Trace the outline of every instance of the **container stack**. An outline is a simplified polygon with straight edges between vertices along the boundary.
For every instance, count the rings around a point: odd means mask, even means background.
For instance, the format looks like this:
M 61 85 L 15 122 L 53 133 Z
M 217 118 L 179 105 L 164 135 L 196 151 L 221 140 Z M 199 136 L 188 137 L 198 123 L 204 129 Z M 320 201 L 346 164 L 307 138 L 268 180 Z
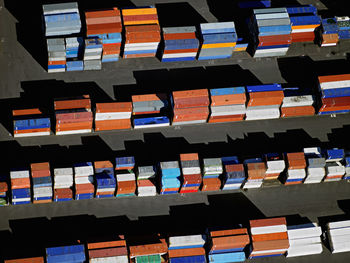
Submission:
M 203 263 L 207 263 L 204 247 L 206 243 L 206 235 L 192 235 L 188 236 L 175 236 L 169 237 L 169 247 L 168 247 L 170 263 L 190 262 Z
M 66 60 L 67 58 L 66 65 L 66 71 L 82 71 L 84 68 L 83 62 L 81 59 L 83 53 L 84 47 L 84 41 L 82 37 L 71 37 L 69 38 L 65 38 Z
M 244 38 L 238 37 L 237 40 L 235 47 L 233 51 L 235 52 L 239 52 L 246 51 L 248 47 L 249 43 L 248 45 L 248 40 L 247 40 Z
M 325 158 L 322 157 L 321 152 L 319 147 L 311 147 L 307 148 L 304 148 L 304 151 L 305 157 L 307 161 L 307 176 L 305 180 L 304 181 L 305 184 L 312 183 L 320 183 L 323 179 L 324 178 L 326 173 L 325 168 L 326 163 Z
M 44 19 L 45 25 L 44 30 L 45 28 L 45 36 L 55 36 L 68 35 L 78 33 L 80 33 L 81 27 L 81 23 L 79 11 L 77 2 L 70 2 L 72 3 L 48 4 L 42 6 L 43 10 Z
M 161 40 L 161 33 L 158 20 L 157 9 L 153 7 L 148 7 L 144 8 L 138 8 L 122 9 L 123 22 L 125 29 L 125 43 L 124 47 L 123 58 L 155 57 L 158 49 L 159 44 Z
M 128 238 L 127 243 L 128 241 L 129 253 L 130 263 L 141 263 L 146 262 L 159 263 L 166 262 L 166 255 L 168 251 L 166 240 L 158 234 L 151 236 L 135 237 Z
M 30 174 L 28 169 L 16 169 L 10 171 L 11 189 L 11 194 L 12 202 L 11 200 L 12 205 L 27 204 L 31 203 L 31 189 L 30 178 Z
M 254 58 L 262 57 L 279 56 L 285 56 L 287 52 L 292 41 L 292 31 L 291 22 L 286 8 L 265 8 L 263 9 L 254 9 L 253 14 L 248 24 L 250 30 L 252 42 L 251 44 L 250 51 Z
M 126 242 L 123 235 L 118 235 L 117 238 L 109 239 L 108 240 L 104 239 L 98 239 L 90 240 L 87 244 L 88 254 L 90 263 L 104 263 L 113 262 L 128 263 L 128 253 L 127 249 Z
M 168 161 L 166 162 L 160 162 L 159 169 L 161 173 L 161 181 L 160 186 L 161 184 L 160 194 L 173 194 L 178 193 L 181 185 L 181 173 L 178 161 Z
M 281 85 L 279 84 L 269 84 L 265 85 L 247 86 L 247 90 L 249 98 L 247 105 L 246 114 L 246 120 L 272 119 L 280 117 L 280 107 L 282 103 L 284 96 Z
M 84 96 L 74 98 L 66 99 L 56 99 L 54 103 L 55 116 L 56 120 L 56 135 L 74 134 L 81 133 L 88 133 L 92 132 L 93 116 L 91 109 L 91 101 L 89 95 L 82 95 Z
M 313 107 L 314 101 L 313 96 L 311 95 L 304 95 L 299 96 L 284 96 L 283 101 L 281 107 L 281 117 L 286 117 L 305 116 L 311 116 L 315 114 L 315 108 Z
M 350 242 L 349 244 L 350 236 L 350 220 L 345 220 L 347 221 L 329 222 L 327 225 L 327 234 L 330 245 L 331 251 L 333 253 L 349 252 L 350 250 Z
M 73 246 L 68 246 L 56 247 L 46 248 L 46 262 L 65 263 L 73 262 L 76 263 L 81 263 L 85 262 L 86 259 L 84 245 L 71 245 Z
M 54 201 L 57 202 L 69 201 L 73 200 L 73 193 L 72 189 L 74 180 L 74 177 L 73 168 L 69 167 L 63 167 L 65 168 L 59 167 L 53 169 L 54 175 Z
M 239 121 L 243 120 L 246 112 L 246 102 L 245 87 L 235 87 L 233 88 L 225 88 L 211 89 L 210 92 L 211 102 L 210 107 L 211 113 L 208 121 L 209 123 L 220 122 L 226 122 Z
M 195 60 L 198 52 L 199 46 L 199 40 L 197 39 L 195 26 L 189 26 L 187 27 L 166 27 L 162 28 L 163 33 L 164 45 L 164 50 L 162 56 L 162 62 L 185 61 Z
M 93 162 L 84 162 L 80 163 L 76 163 L 74 166 L 74 170 L 75 178 L 74 177 L 75 185 L 75 198 L 76 200 L 87 199 L 92 199 L 94 196 L 95 189 L 94 184 L 94 177 L 93 179 L 94 171 L 92 163 Z
M 221 189 L 221 184 L 222 186 L 221 180 L 219 177 L 223 174 L 223 170 L 221 158 L 205 158 L 207 159 L 203 159 L 203 182 L 202 186 L 201 191 L 217 191 Z
M 86 21 L 87 29 L 87 37 L 97 37 L 102 39 L 103 49 L 102 58 L 102 62 L 109 62 L 118 61 L 120 53 L 121 45 L 121 36 L 122 28 L 120 12 L 117 7 L 112 9 L 95 11 L 91 11 L 85 12 Z
M 218 230 L 214 231 L 210 231 L 211 242 L 210 243 L 210 249 L 208 257 L 209 257 L 209 262 L 241 262 L 245 261 L 245 250 L 246 246 L 250 243 L 250 239 L 246 228 L 240 228 L 238 229 Z
M 244 185 L 243 186 L 244 189 L 253 188 L 260 188 L 266 175 L 266 165 L 261 158 L 253 158 L 255 159 L 250 159 L 244 160 L 244 165 L 246 166 L 247 174 L 247 179 Z
M 313 255 L 322 253 L 323 249 L 321 238 L 322 232 L 321 226 L 320 228 L 317 223 L 309 223 L 309 224 L 289 226 L 287 228 L 288 235 L 290 246 L 287 252 L 287 257 L 293 257 L 300 256 Z
M 280 154 L 276 153 L 267 153 L 269 154 L 265 154 L 266 166 L 267 164 L 266 176 L 264 180 L 271 180 L 278 179 L 281 174 L 285 169 L 286 167 L 285 162 L 283 158 Z
M 322 115 L 323 114 L 329 114 L 346 113 L 350 112 L 350 74 L 344 74 L 342 75 L 338 75 L 320 76 L 318 77 L 319 81 L 319 89 L 321 93 L 321 106 L 318 114 Z
M 65 42 L 64 38 L 56 38 L 52 39 L 47 39 L 48 62 L 48 73 L 66 72 L 66 49 Z
M 94 164 L 95 173 L 96 187 L 96 195 L 95 193 L 96 198 L 99 198 L 114 197 L 116 189 L 116 179 L 114 175 L 114 169 L 113 164 L 109 161 L 95 161 Z
M 9 204 L 8 201 L 9 200 L 8 191 L 9 190 L 7 180 L 6 182 L 6 177 L 0 175 L 0 206 L 7 206 Z
M 51 135 L 50 127 L 51 127 L 50 119 L 44 115 L 40 109 L 35 108 L 33 109 L 13 110 L 12 113 L 14 118 L 13 125 L 14 126 L 13 135 L 15 137 L 40 136 L 45 135 Z
M 237 156 L 233 156 L 231 157 L 223 157 L 222 160 L 223 165 L 225 171 L 223 177 L 223 186 L 222 190 L 227 190 L 240 189 L 246 178 L 245 172 L 243 164 L 239 163 Z
M 325 18 L 327 19 L 322 19 L 321 23 L 321 27 L 319 31 L 320 46 L 322 47 L 331 46 L 336 46 L 339 40 L 338 29 L 335 18 Z
M 135 196 L 136 188 L 136 179 L 134 171 L 135 164 L 135 160 L 133 156 L 129 156 L 131 157 L 120 157 L 116 158 L 115 163 L 116 161 L 115 171 L 117 183 L 117 186 L 116 197 L 129 196 Z
M 33 190 L 33 203 L 48 203 L 52 202 L 53 195 L 52 186 L 52 181 L 51 177 L 50 166 L 48 162 L 44 162 L 46 163 L 32 163 L 31 166 L 31 175 Z
M 132 102 L 113 102 L 111 103 L 96 103 L 95 122 L 95 130 L 98 131 L 108 130 L 131 129 Z
M 183 182 L 181 188 L 180 193 L 186 193 L 197 192 L 201 186 L 202 180 L 201 170 L 199 161 L 199 157 L 197 153 L 188 153 L 186 154 L 180 154 L 181 169 L 183 177 Z
M 95 37 L 96 38 L 91 38 L 85 39 L 85 43 L 84 56 L 83 58 L 84 62 L 84 70 L 101 70 L 102 68 L 101 57 L 102 59 L 103 44 L 102 39 Z
M 200 24 L 202 41 L 202 45 L 200 51 L 198 55 L 198 60 L 217 59 L 223 59 L 231 57 L 237 41 L 237 36 L 234 22 L 220 22 L 216 23 L 204 23 Z
M 133 121 L 135 129 L 142 128 L 147 128 L 158 127 L 169 126 L 170 124 L 169 118 L 167 117 L 168 103 L 167 95 L 162 93 L 157 94 L 135 95 L 132 96 L 133 113 L 134 117 Z
M 208 118 L 209 113 L 209 109 L 208 107 L 210 103 L 209 98 L 208 89 L 200 89 L 198 90 L 176 91 L 172 92 L 171 102 L 173 109 L 173 118 L 172 125 L 180 125 L 202 123 L 206 123 Z
M 321 18 L 317 14 L 317 8 L 311 5 L 306 6 L 294 7 L 287 7 L 287 11 L 289 15 L 291 23 L 292 29 L 292 43 L 299 42 L 313 42 L 315 38 L 315 30 L 320 26 L 321 22 Z
M 345 157 L 345 174 L 343 178 L 345 180 L 350 180 L 350 157 Z
M 331 149 L 326 151 L 326 157 L 327 155 L 326 162 L 326 175 L 323 182 L 338 181 L 342 180 L 342 179 L 345 174 L 345 167 L 342 163 L 343 160 L 345 156 L 345 153 L 343 149 Z
M 335 17 L 337 24 L 338 29 L 338 33 L 339 39 L 343 40 L 350 39 L 350 19 L 348 16 L 345 16 L 341 17 Z
M 157 191 L 155 183 L 156 171 L 156 167 L 152 165 L 148 166 L 139 166 L 138 168 L 137 183 L 137 188 L 138 196 L 155 196 L 157 193 Z
M 287 152 L 286 157 L 288 161 L 288 169 L 286 175 L 286 180 L 284 184 L 287 185 L 297 184 L 301 184 L 306 176 L 306 172 L 305 170 L 306 166 L 306 162 L 304 153 L 302 152 L 296 152 L 294 153 L 288 153 Z
M 290 245 L 289 243 L 286 223 L 286 219 L 283 217 L 278 218 L 254 220 L 250 220 L 250 231 L 252 240 L 250 254 L 249 259 L 267 257 L 283 255 L 286 253 Z

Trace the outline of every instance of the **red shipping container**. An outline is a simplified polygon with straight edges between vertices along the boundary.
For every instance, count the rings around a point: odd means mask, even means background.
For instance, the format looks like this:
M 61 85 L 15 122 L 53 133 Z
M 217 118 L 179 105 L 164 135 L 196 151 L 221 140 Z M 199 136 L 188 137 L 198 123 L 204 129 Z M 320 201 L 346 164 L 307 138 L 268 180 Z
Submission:
M 187 188 L 182 188 L 179 193 L 191 193 L 198 192 L 199 190 L 199 188 L 191 187 L 185 187 Z
M 213 123 L 230 122 L 241 121 L 243 120 L 245 115 L 243 114 L 241 115 L 235 115 L 217 116 L 210 116 L 208 123 Z
M 40 163 L 33 163 L 30 165 L 31 169 L 31 171 L 35 171 L 50 170 L 50 167 L 49 162 L 42 162 Z
M 11 189 L 17 189 L 30 188 L 30 178 L 17 178 L 15 179 L 11 179 Z
M 221 180 L 218 178 L 203 178 L 203 182 L 202 186 L 201 191 L 216 191 L 220 190 L 221 186 Z
M 78 128 L 84 127 L 84 129 L 85 129 L 90 127 L 91 129 L 92 125 L 92 121 L 88 121 L 86 122 L 82 122 L 70 123 L 56 124 L 56 130 L 59 129 L 66 129 L 73 128 L 71 129 Z
M 96 195 L 97 196 L 112 195 L 116 194 L 115 193 L 115 191 L 103 192 L 98 192 L 97 190 Z
M 122 31 L 122 27 L 121 22 L 117 22 L 119 23 L 101 24 L 97 24 L 87 25 L 87 36 L 94 35 L 102 34 L 115 33 L 121 33 Z
M 177 98 L 174 98 L 174 109 L 188 108 L 193 107 L 205 107 L 209 106 L 210 102 L 209 103 L 209 98 L 205 96 L 200 97 L 182 98 L 181 99 Z
M 281 117 L 287 117 L 304 116 L 311 116 L 315 114 L 315 108 L 312 106 L 303 106 L 299 107 L 282 107 L 281 110 Z
M 229 236 L 244 235 L 248 235 L 248 232 L 246 228 L 240 228 L 236 229 L 222 230 L 215 231 L 211 231 L 210 234 L 211 237 L 216 237 Z
M 158 20 L 158 18 L 157 14 L 149 14 L 145 15 L 131 15 L 123 16 L 123 21 L 125 22 L 140 21 L 157 20 Z
M 96 11 L 86 11 L 85 14 L 86 19 L 101 18 L 117 17 L 119 16 L 120 18 L 120 12 L 118 8 L 114 7 L 113 9 L 100 10 Z
M 194 120 L 207 120 L 209 113 L 209 109 L 206 107 L 201 107 L 199 108 L 194 108 L 182 109 L 178 109 L 174 110 L 174 115 L 173 122 L 191 121 Z
M 4 192 L 8 191 L 8 186 L 6 182 L 0 182 L 0 192 Z
M 31 174 L 32 178 L 48 177 L 50 177 L 50 175 L 51 177 L 50 170 L 42 170 L 40 171 L 32 171 Z
M 130 257 L 133 257 L 145 255 L 160 254 L 164 254 L 168 252 L 168 247 L 166 242 L 165 239 L 160 239 L 159 242 L 150 244 L 140 245 L 135 246 L 131 245 L 129 245 L 129 253 Z
M 191 32 L 189 33 L 178 33 L 164 34 L 163 32 L 163 36 L 164 40 L 174 40 L 191 39 L 196 39 L 196 35 L 195 32 Z
M 94 193 L 95 189 L 93 184 L 91 183 L 87 183 L 85 184 L 75 184 L 75 186 L 76 194 L 93 193 Z
M 76 109 L 85 108 L 83 109 L 91 110 L 91 103 L 89 95 L 83 95 L 81 99 L 75 99 L 59 100 L 55 100 L 54 105 L 54 109 L 57 110 Z
M 94 258 L 113 257 L 127 255 L 127 248 L 125 247 L 117 247 L 115 248 L 105 248 L 90 250 L 88 251 L 89 257 L 90 259 Z
M 126 247 L 126 241 L 124 240 L 112 240 L 114 241 L 109 241 L 95 242 L 91 242 L 87 243 L 87 247 L 89 250 L 94 249 L 106 248 L 117 247 Z M 124 238 L 123 235 L 120 235 L 120 238 Z
M 73 197 L 73 193 L 71 189 L 69 188 L 66 188 L 62 189 L 54 189 L 54 198 L 71 198 Z
M 110 103 L 96 103 L 96 113 L 100 113 L 117 112 L 132 112 L 132 103 L 130 102 L 114 102 Z
M 132 102 L 136 102 L 153 101 L 162 101 L 167 100 L 167 94 L 161 93 L 157 93 L 159 94 L 153 94 L 137 95 L 133 95 L 132 98 Z
M 14 134 L 20 134 L 33 133 L 46 132 L 50 132 L 50 128 L 45 128 L 41 129 L 34 129 L 18 130 L 14 130 Z
M 161 32 L 160 27 L 158 24 L 154 24 L 150 25 L 131 25 L 125 26 L 125 36 L 127 37 L 130 33 L 141 32 L 145 33 L 152 32 Z
M 350 105 L 344 106 L 331 106 L 323 107 L 326 105 L 323 105 L 321 109 L 320 108 L 319 112 L 328 112 L 337 111 L 350 110 Z
M 274 105 L 279 105 L 282 103 L 284 96 L 284 95 L 283 91 L 269 91 L 265 92 L 255 92 L 249 93 L 249 100 L 247 106 L 255 106 Z
M 172 93 L 174 100 L 184 98 L 202 97 L 209 97 L 209 94 L 207 89 L 199 89 L 197 90 L 191 90 L 179 91 L 175 91 Z
M 175 50 L 165 50 L 164 49 L 163 54 L 171 54 L 186 53 L 191 53 L 198 52 L 198 49 L 177 49 Z
M 49 67 L 51 65 L 65 65 L 66 64 L 66 60 L 61 60 L 63 61 L 48 61 L 48 62 Z
M 74 112 L 70 113 L 59 113 L 55 115 L 56 121 L 56 123 L 63 124 L 69 123 L 84 122 L 88 122 L 93 120 L 93 116 L 92 112 Z
M 263 36 L 259 36 L 259 42 L 264 42 L 266 43 L 270 42 L 274 42 L 278 41 L 289 42 L 290 44 L 291 39 L 291 35 L 289 34 L 285 35 L 277 35 Z
M 249 221 L 250 225 L 251 228 L 258 227 L 272 226 L 279 225 L 287 225 L 285 217 L 280 217 L 276 218 L 260 219 L 255 220 L 251 220 Z

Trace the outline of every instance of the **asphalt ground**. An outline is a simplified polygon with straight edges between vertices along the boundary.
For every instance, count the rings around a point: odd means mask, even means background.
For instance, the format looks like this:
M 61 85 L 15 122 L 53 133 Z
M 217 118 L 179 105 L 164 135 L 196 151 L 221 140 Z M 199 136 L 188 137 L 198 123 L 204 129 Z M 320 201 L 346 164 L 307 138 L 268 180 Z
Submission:
M 247 53 L 234 54 L 231 59 L 208 61 L 162 63 L 156 58 L 122 60 L 116 63 L 103 65 L 102 71 L 48 74 L 45 70 L 45 47 L 40 25 L 41 1 L 0 0 L 0 148 L 7 154 L 1 157 L 1 171 L 6 173 L 13 166 L 38 161 L 48 161 L 52 164 L 69 164 L 81 160 L 104 160 L 127 154 L 134 154 L 139 164 L 150 163 L 156 160 L 175 160 L 181 152 L 199 152 L 201 157 L 214 157 L 234 154 L 251 157 L 267 152 L 297 151 L 307 146 L 338 147 L 349 149 L 350 119 L 348 115 L 307 117 L 260 121 L 248 121 L 226 124 L 209 124 L 136 131 L 123 131 L 64 136 L 51 136 L 15 139 L 11 135 L 11 109 L 33 104 L 50 110 L 53 98 L 87 93 L 91 95 L 93 102 L 121 101 L 130 100 L 131 95 L 162 91 L 223 87 L 276 82 L 305 89 L 316 89 L 318 75 L 349 73 L 349 41 L 340 42 L 336 47 L 321 48 L 312 43 L 293 44 L 286 57 L 278 58 L 252 59 Z M 308 220 L 317 220 L 324 226 L 325 222 L 347 218 L 349 213 L 350 188 L 347 182 L 314 185 L 306 185 L 260 189 L 244 191 L 222 192 L 140 198 L 74 201 L 63 204 L 49 204 L 7 207 L 0 207 L 0 257 L 11 257 L 34 253 L 48 245 L 58 245 L 93 234 L 125 231 L 133 232 L 161 231 L 199 231 L 210 225 L 232 225 L 238 223 L 246 224 L 249 219 L 286 215 L 290 223 Z M 238 11 L 233 8 L 234 1 L 189 0 L 185 2 L 171 1 L 122 1 L 79 2 L 80 10 L 107 7 L 157 4 L 161 26 L 196 25 L 203 22 L 228 21 L 234 19 L 237 26 L 241 26 Z M 348 262 L 350 253 L 331 255 L 326 248 L 323 254 L 292 259 L 274 258 L 249 261 L 253 262 Z M 305 1 L 300 4 L 315 4 L 323 16 L 348 15 L 342 1 Z M 289 1 L 273 1 L 274 6 L 299 3 Z M 34 237 L 38 237 L 36 243 L 32 242 Z M 47 3 L 65 1 L 43 1 Z

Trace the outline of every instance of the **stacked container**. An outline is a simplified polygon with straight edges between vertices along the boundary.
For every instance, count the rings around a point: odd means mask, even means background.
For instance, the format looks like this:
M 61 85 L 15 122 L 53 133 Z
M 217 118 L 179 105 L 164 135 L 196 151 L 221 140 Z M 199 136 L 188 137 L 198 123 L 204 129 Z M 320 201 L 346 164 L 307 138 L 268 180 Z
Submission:
M 321 226 L 320 228 L 317 223 L 308 223 L 310 224 L 287 226 L 287 229 L 290 246 L 287 252 L 287 257 L 291 257 L 311 255 L 318 254 L 322 253 L 323 250 L 321 238 L 322 232 Z
M 222 122 L 227 122 L 238 121 L 243 120 L 246 112 L 246 102 L 245 87 L 235 87 L 233 88 L 225 88 L 211 89 L 210 92 L 211 102 L 210 107 L 211 113 L 208 121 L 209 123 Z
M 311 116 L 315 114 L 315 108 L 313 107 L 314 101 L 313 96 L 311 95 L 304 95 L 299 96 L 284 96 L 283 101 L 281 107 L 281 117 L 286 117 L 305 116 Z
M 85 40 L 84 58 L 83 56 L 84 64 L 84 70 L 101 70 L 102 68 L 101 60 L 103 48 L 103 44 L 102 39 L 98 38 L 89 38 Z
M 45 28 L 45 36 L 53 36 L 68 35 L 78 33 L 80 33 L 81 27 L 81 23 L 78 6 L 77 2 L 70 2 L 72 3 L 49 4 L 43 6 L 43 12 L 45 25 L 44 30 Z
M 331 251 L 332 253 L 349 252 L 350 250 L 350 242 L 349 244 L 350 236 L 350 219 L 345 221 L 331 222 L 327 224 L 327 234 L 330 245 Z
M 221 158 L 206 158 L 208 159 L 203 159 L 203 182 L 202 186 L 201 191 L 216 191 L 220 190 L 221 186 L 221 180 L 219 177 L 222 175 L 223 171 L 222 163 Z
M 231 57 L 237 41 L 237 36 L 235 27 L 234 22 L 220 22 L 216 23 L 204 23 L 200 24 L 201 32 L 201 38 L 202 43 L 200 51 L 198 55 L 198 60 L 217 59 L 222 59 Z
M 231 157 L 223 157 L 222 160 L 223 165 L 225 171 L 223 175 L 223 186 L 222 190 L 227 190 L 240 189 L 245 180 L 246 177 L 244 168 L 243 164 L 239 163 L 238 159 L 235 155 Z
M 87 133 L 92 132 L 93 115 L 91 111 L 91 103 L 89 95 L 85 95 L 76 98 L 55 100 L 54 105 L 55 114 L 56 122 L 56 135 L 60 135 L 82 133 Z
M 56 247 L 46 248 L 46 261 L 49 263 L 81 263 L 85 262 L 86 259 L 84 245 L 71 245 L 73 246 L 68 246 Z
M 161 238 L 159 234 L 152 236 L 145 236 L 142 238 L 138 237 L 135 243 L 133 239 L 134 238 L 128 239 L 128 242 L 130 263 L 148 263 L 146 262 L 158 263 L 165 262 L 165 257 L 168 251 L 167 243 L 165 239 Z
M 244 189 L 253 188 L 260 188 L 266 175 L 266 165 L 261 158 L 256 158 L 254 159 L 248 159 L 244 161 L 246 168 L 248 176 L 246 181 L 243 187 Z
M 267 164 L 266 176 L 264 180 L 271 180 L 278 179 L 281 173 L 285 170 L 286 166 L 282 156 L 280 154 L 276 153 L 267 153 L 269 154 L 265 154 L 266 166 Z
M 11 191 L 12 205 L 24 204 L 28 204 L 31 203 L 31 191 L 30 174 L 28 169 L 15 169 L 10 171 L 11 187 Z
M 307 161 L 307 176 L 305 180 L 304 179 L 304 184 L 313 183 L 320 183 L 323 179 L 325 176 L 325 164 L 326 166 L 325 158 L 322 157 L 321 152 L 319 147 L 310 147 L 308 148 L 304 148 L 304 151 L 305 157 Z
M 286 223 L 286 219 L 283 217 L 278 218 L 254 220 L 250 220 L 250 230 L 252 242 L 251 247 L 249 259 L 275 256 L 284 255 L 287 251 L 290 245 L 289 243 Z
M 345 174 L 343 178 L 345 180 L 349 180 L 350 178 L 350 157 L 345 157 L 345 162 L 344 160 L 345 166 Z
M 341 181 L 345 173 L 345 166 L 341 163 L 345 157 L 345 153 L 343 149 L 331 149 L 326 151 L 326 157 L 327 155 L 326 162 L 326 175 L 324 179 L 325 182 L 336 181 Z
M 235 52 L 239 52 L 246 51 L 248 47 L 248 41 L 244 38 L 238 37 L 237 40 L 235 47 L 233 51 Z
M 250 239 L 246 228 L 240 228 L 238 229 L 218 230 L 214 231 L 210 231 L 211 242 L 210 243 L 210 249 L 208 257 L 209 257 L 209 262 L 241 262 L 245 261 L 245 250 L 246 246 L 250 243 Z
M 117 235 L 118 238 L 108 239 L 110 240 L 103 239 L 103 241 L 99 239 L 92 240 L 87 243 L 88 254 L 90 263 L 104 263 L 113 262 L 124 263 L 128 263 L 128 253 L 127 249 L 126 242 L 123 235 Z
M 120 157 L 116 158 L 115 163 L 116 161 L 115 171 L 117 183 L 116 197 L 129 196 L 135 196 L 136 188 L 136 179 L 135 174 L 133 170 L 135 166 L 135 161 L 133 156 L 129 156 L 131 157 Z
M 133 121 L 135 129 L 142 128 L 147 128 L 158 127 L 169 126 L 170 124 L 169 118 L 167 117 L 168 103 L 167 95 L 162 93 L 157 94 L 135 95 L 132 96 L 133 113 L 134 117 Z
M 300 184 L 301 184 L 306 176 L 306 172 L 305 170 L 306 166 L 306 162 L 304 153 L 302 152 L 297 152 L 295 153 L 288 153 L 287 152 L 286 157 L 288 161 L 288 169 L 286 174 L 286 178 L 285 185 Z
M 169 248 L 168 246 L 170 263 L 190 262 L 203 263 L 207 263 L 204 247 L 206 243 L 206 235 L 191 235 L 187 236 L 175 236 L 169 237 Z
M 50 166 L 48 162 L 44 162 L 46 163 L 32 163 L 31 166 L 31 175 L 33 190 L 33 203 L 48 203 L 52 202 L 53 193 L 52 188 L 52 181 L 51 177 Z
M 6 177 L 0 175 L 0 206 L 4 206 L 8 205 L 8 199 L 8 183 L 6 181 Z
M 199 47 L 199 40 L 197 39 L 195 26 L 189 26 L 187 27 L 166 27 L 162 28 L 163 33 L 164 45 L 164 50 L 162 56 L 162 62 L 185 61 L 195 60 L 196 58 Z
M 22 137 L 33 136 L 50 135 L 51 133 L 50 128 L 51 124 L 50 122 L 50 118 L 46 117 L 40 110 L 41 109 L 33 108 L 35 109 L 13 110 L 12 112 L 14 119 L 13 124 L 14 128 L 13 135 L 15 137 Z
M 109 161 L 97 161 L 95 162 L 94 163 L 95 172 L 96 188 L 96 195 L 95 193 L 96 198 L 114 197 L 115 192 L 116 188 L 116 179 L 114 175 L 114 169 L 113 164 Z
M 137 183 L 137 188 L 138 196 L 155 196 L 157 193 L 157 191 L 155 183 L 156 171 L 156 167 L 152 165 L 148 166 L 139 166 L 138 168 Z
M 161 173 L 161 181 L 160 186 L 161 184 L 160 194 L 173 194 L 178 193 L 181 185 L 181 179 L 180 181 L 181 173 L 178 161 L 168 161 L 166 162 L 160 162 L 159 169 Z
M 73 190 L 72 192 L 74 174 L 73 172 L 73 168 L 69 167 L 62 167 L 58 168 L 59 167 L 53 169 L 54 175 L 54 201 L 56 202 L 69 201 L 73 200 Z
M 320 45 L 321 47 L 332 46 L 336 46 L 339 40 L 338 29 L 335 18 L 325 18 L 327 19 L 322 19 L 322 23 L 319 32 Z
M 95 130 L 98 131 L 108 130 L 131 129 L 132 102 L 113 102 L 111 103 L 96 103 L 95 122 Z
M 315 30 L 319 27 L 321 23 L 321 19 L 317 14 L 317 8 L 311 5 L 307 6 L 293 7 L 287 7 L 287 11 L 289 15 L 291 23 L 292 29 L 292 42 L 313 42 L 315 38 Z
M 147 7 L 145 8 L 138 8 L 122 9 L 123 23 L 125 27 L 125 43 L 124 47 L 123 58 L 155 57 L 161 38 L 160 33 L 160 29 L 158 20 L 157 9 L 153 7 Z
M 202 178 L 201 171 L 198 154 L 196 153 L 189 153 L 185 154 L 180 154 L 181 169 L 183 177 L 183 182 L 181 188 L 180 193 L 184 193 L 197 192 L 202 182 Z
M 66 72 L 66 49 L 65 42 L 64 38 L 56 38 L 52 39 L 47 39 L 48 62 L 48 73 Z
M 94 171 L 93 166 L 91 162 L 83 162 L 81 163 L 76 163 L 74 166 L 74 170 L 75 178 L 74 176 L 75 186 L 75 199 L 77 200 L 86 199 L 90 199 L 94 197 L 95 188 L 94 185 L 94 177 L 93 179 Z
M 262 57 L 277 56 L 285 56 L 287 52 L 292 41 L 292 37 L 291 33 L 292 31 L 290 19 L 286 8 L 266 8 L 264 9 L 254 9 L 253 14 L 248 23 L 252 40 L 250 50 L 254 58 Z
M 66 60 L 67 58 L 66 65 L 66 70 L 69 71 L 81 71 L 84 69 L 83 65 L 83 61 L 79 59 L 82 57 L 84 46 L 84 41 L 82 37 L 71 37 L 69 38 L 65 38 Z
M 208 118 L 209 112 L 208 106 L 210 105 L 208 90 L 206 89 L 201 89 L 197 90 L 177 91 L 172 92 L 171 102 L 173 109 L 173 118 L 172 125 L 180 125 L 202 123 L 206 123 Z
M 350 74 L 344 74 L 342 75 L 338 75 L 320 76 L 318 77 L 319 83 L 319 89 L 321 93 L 321 106 L 318 114 L 322 115 L 323 114 L 329 114 L 346 113 L 350 112 Z
M 118 61 L 121 47 L 121 36 L 122 28 L 120 12 L 117 7 L 112 9 L 86 12 L 85 13 L 87 29 L 87 37 L 96 37 L 102 39 L 103 49 L 102 58 L 102 62 L 109 62 Z
M 280 117 L 280 107 L 282 103 L 284 96 L 281 85 L 279 84 L 269 84 L 265 85 L 247 86 L 247 90 L 249 98 L 247 105 L 246 114 L 246 120 L 272 119 Z
M 347 16 L 343 16 L 345 17 L 335 17 L 337 24 L 338 29 L 338 33 L 339 39 L 346 40 L 346 39 L 350 39 L 350 18 Z

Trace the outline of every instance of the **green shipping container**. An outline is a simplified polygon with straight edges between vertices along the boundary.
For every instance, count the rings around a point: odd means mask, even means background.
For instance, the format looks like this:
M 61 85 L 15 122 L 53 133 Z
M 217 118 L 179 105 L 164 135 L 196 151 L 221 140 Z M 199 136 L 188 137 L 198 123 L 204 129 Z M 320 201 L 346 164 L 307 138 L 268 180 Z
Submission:
M 136 263 L 161 263 L 161 256 L 159 255 L 149 255 L 147 256 L 142 256 L 136 257 Z

